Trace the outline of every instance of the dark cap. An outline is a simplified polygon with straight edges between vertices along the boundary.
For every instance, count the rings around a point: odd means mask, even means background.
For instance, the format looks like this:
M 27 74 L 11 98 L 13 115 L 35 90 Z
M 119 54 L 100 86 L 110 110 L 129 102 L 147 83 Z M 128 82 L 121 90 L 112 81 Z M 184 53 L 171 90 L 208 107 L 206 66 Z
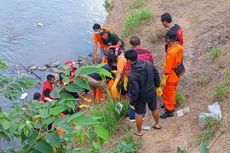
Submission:
M 166 38 L 170 38 L 168 39 L 175 41 L 177 39 L 177 35 L 176 31 L 172 30 L 169 30 L 166 34 Z

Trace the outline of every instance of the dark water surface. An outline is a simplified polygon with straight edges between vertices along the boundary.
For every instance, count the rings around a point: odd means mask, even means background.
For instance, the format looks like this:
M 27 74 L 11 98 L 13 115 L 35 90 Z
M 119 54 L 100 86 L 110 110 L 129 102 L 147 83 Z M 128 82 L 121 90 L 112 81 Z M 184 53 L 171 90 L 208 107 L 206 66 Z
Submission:
M 92 25 L 96 22 L 102 23 L 105 18 L 106 13 L 103 7 L 103 0 L 0 0 L 0 57 L 10 62 L 18 63 L 26 65 L 26 66 L 33 63 L 42 65 L 59 58 L 61 62 L 70 59 L 74 59 L 80 55 L 87 55 L 93 50 L 92 35 Z

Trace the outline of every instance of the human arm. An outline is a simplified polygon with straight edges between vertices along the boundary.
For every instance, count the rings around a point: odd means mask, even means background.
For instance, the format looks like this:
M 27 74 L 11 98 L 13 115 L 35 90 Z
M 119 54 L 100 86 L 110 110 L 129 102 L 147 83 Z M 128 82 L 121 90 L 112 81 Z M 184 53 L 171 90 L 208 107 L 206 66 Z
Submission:
M 50 96 L 50 90 L 48 89 L 47 88 L 44 92 L 44 96 L 45 98 L 44 99 L 49 102 L 53 101 L 52 100 Z

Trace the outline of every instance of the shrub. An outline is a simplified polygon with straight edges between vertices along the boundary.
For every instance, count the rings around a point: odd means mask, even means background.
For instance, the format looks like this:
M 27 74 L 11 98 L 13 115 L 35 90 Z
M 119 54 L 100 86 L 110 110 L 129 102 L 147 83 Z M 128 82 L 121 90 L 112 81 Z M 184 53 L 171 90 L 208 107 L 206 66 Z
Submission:
M 185 97 L 183 93 L 181 92 L 177 92 L 176 95 L 176 105 L 178 105 L 178 106 L 184 103 L 185 101 Z
M 111 9 L 111 0 L 104 0 L 104 4 L 103 5 L 106 11 L 109 12 Z
M 130 4 L 129 7 L 131 9 L 137 9 L 143 6 L 144 4 L 147 0 L 136 0 Z
M 219 58 L 221 54 L 221 50 L 218 48 L 213 48 L 210 52 L 210 57 L 213 62 Z
M 125 37 L 133 32 L 141 23 L 150 19 L 153 15 L 153 13 L 148 10 L 147 10 L 141 9 L 143 10 L 134 11 L 136 12 L 131 12 L 127 14 L 127 21 L 126 19 L 124 30 L 122 32 L 122 36 Z

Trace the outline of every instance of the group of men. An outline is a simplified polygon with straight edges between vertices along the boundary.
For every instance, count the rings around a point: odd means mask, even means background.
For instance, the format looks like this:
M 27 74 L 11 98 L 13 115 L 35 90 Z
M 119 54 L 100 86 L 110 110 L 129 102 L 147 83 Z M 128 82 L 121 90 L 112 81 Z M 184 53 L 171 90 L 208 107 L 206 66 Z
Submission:
M 142 136 L 143 134 L 142 130 L 143 118 L 146 113 L 146 104 L 151 112 L 152 116 L 155 121 L 152 127 L 155 129 L 160 129 L 162 128 L 159 122 L 161 117 L 163 119 L 173 116 L 176 102 L 176 89 L 183 71 L 183 54 L 184 50 L 182 46 L 183 42 L 182 30 L 177 24 L 173 24 L 171 15 L 168 13 L 164 13 L 161 17 L 161 21 L 164 27 L 167 28 L 165 39 L 165 52 L 166 50 L 164 69 L 161 79 L 158 71 L 154 65 L 154 61 L 151 52 L 141 47 L 141 42 L 139 38 L 135 36 L 131 37 L 130 40 L 131 49 L 125 51 L 125 44 L 119 37 L 108 28 L 102 27 L 97 23 L 93 25 L 94 35 L 94 50 L 92 55 L 92 59 L 95 64 L 99 63 L 103 63 L 105 64 L 103 68 L 112 73 L 114 77 L 112 78 L 106 78 L 106 82 L 109 90 L 114 100 L 117 100 L 120 95 L 123 99 L 128 99 L 129 103 L 128 118 L 132 121 L 136 120 L 137 129 L 136 136 Z M 55 78 L 53 75 L 48 75 L 47 80 L 44 84 L 42 95 L 35 94 L 35 99 L 40 99 L 45 102 L 53 101 L 50 94 L 53 89 L 53 85 Z M 94 99 L 100 101 L 104 99 L 107 95 L 103 89 L 95 86 L 94 91 Z M 157 96 L 162 96 L 165 108 L 165 113 L 161 115 L 159 110 L 157 108 Z M 89 75 L 93 82 L 100 82 L 102 79 L 99 74 L 94 73 Z M 82 97 L 85 101 L 90 99 Z M 160 89 L 163 88 L 163 91 Z
M 111 94 L 113 95 L 118 92 L 123 93 L 122 90 L 123 89 L 128 96 L 129 105 L 130 103 L 128 114 L 131 121 L 136 121 L 137 129 L 136 135 L 141 136 L 143 135 L 142 130 L 143 118 L 146 112 L 146 104 L 147 104 L 155 121 L 153 125 L 153 129 L 160 129 L 162 128 L 159 122 L 160 118 L 164 119 L 174 115 L 176 100 L 176 90 L 180 77 L 184 73 L 183 56 L 184 51 L 183 46 L 183 32 L 179 25 L 173 23 L 171 15 L 168 13 L 164 13 L 161 17 L 162 25 L 167 28 L 165 38 L 165 53 L 166 51 L 163 73 L 161 79 L 160 78 L 159 73 L 155 66 L 151 52 L 142 48 L 141 43 L 139 38 L 135 36 L 131 37 L 130 42 L 132 49 L 125 51 L 124 42 L 114 33 L 112 33 L 110 29 L 102 27 L 98 24 L 93 25 L 93 30 L 95 31 L 94 38 L 94 44 L 93 61 L 105 63 L 112 66 L 116 71 L 115 76 L 115 80 L 111 88 Z M 157 106 L 157 96 L 163 96 L 165 111 L 161 116 Z M 115 56 L 115 63 L 110 63 L 111 56 Z M 123 88 L 118 88 L 117 85 L 122 81 Z M 98 50 L 100 47 L 100 53 Z M 160 89 L 163 88 L 163 91 Z

